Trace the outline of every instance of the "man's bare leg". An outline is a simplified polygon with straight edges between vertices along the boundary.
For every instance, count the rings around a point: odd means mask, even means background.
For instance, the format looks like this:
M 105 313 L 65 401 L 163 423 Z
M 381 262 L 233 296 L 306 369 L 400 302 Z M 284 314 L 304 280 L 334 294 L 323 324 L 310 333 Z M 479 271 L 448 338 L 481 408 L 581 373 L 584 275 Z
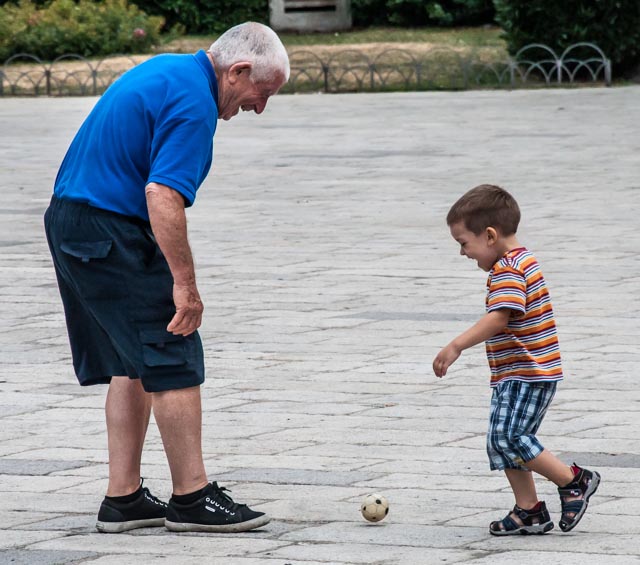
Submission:
M 113 377 L 108 390 L 105 409 L 108 435 L 109 465 L 109 480 L 107 495 L 111 497 L 126 496 L 136 491 L 140 485 L 140 471 L 142 451 L 150 417 L 151 403 L 151 395 L 145 392 L 138 379 L 133 380 L 126 377 Z
M 255 511 L 243 504 L 237 504 L 214 483 L 208 484 L 201 449 L 201 407 L 200 386 L 182 389 L 153 393 L 153 408 L 156 421 L 159 427 L 171 471 L 173 484 L 173 493 L 168 505 L 165 526 L 170 531 L 183 532 L 192 531 L 222 533 L 234 533 L 252 530 L 263 526 L 271 520 L 264 512 Z
M 202 455 L 201 432 L 202 423 L 200 386 L 152 393 L 154 415 L 160 432 L 171 471 L 173 486 L 173 494 L 178 495 L 190 494 L 205 487 L 208 483 Z

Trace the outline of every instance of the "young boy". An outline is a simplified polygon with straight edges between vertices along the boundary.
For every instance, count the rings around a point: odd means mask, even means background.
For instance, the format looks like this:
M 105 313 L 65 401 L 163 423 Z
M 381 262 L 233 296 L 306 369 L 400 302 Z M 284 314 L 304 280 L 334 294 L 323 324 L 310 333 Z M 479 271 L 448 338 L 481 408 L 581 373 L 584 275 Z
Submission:
M 457 337 L 439 352 L 432 364 L 436 377 L 443 377 L 462 351 L 484 341 L 491 372 L 492 395 L 487 446 L 491 470 L 504 470 L 515 496 L 515 507 L 503 520 L 491 522 L 489 530 L 492 535 L 544 534 L 554 527 L 544 501 L 538 501 L 532 470 L 558 485 L 562 511 L 560 527 L 564 533 L 574 528 L 584 515 L 591 495 L 598 489 L 600 474 L 576 466 L 568 467 L 542 446 L 535 435 L 554 396 L 557 382 L 562 380 L 561 360 L 552 307 L 544 279 L 536 259 L 515 237 L 521 214 L 518 205 L 508 192 L 494 185 L 480 185 L 469 191 L 456 202 L 448 213 L 447 222 L 453 237 L 460 245 L 460 254 L 476 261 L 479 267 L 489 273 L 487 284 L 486 313 L 477 323 Z

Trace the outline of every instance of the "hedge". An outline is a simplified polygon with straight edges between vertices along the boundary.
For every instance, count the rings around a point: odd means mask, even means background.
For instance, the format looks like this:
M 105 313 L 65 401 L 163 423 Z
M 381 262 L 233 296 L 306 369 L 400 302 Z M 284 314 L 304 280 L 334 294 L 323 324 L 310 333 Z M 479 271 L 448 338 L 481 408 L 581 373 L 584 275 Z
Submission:
M 142 53 L 150 51 L 151 47 L 159 42 L 160 31 L 165 21 L 159 16 L 148 16 L 133 4 L 128 4 L 126 0 L 105 0 L 101 2 L 93 2 L 89 0 L 53 0 L 47 7 L 39 7 L 31 0 L 21 0 L 19 4 L 8 3 L 0 7 L 0 62 L 17 53 L 27 53 L 45 60 L 52 60 L 61 55 L 71 53 L 87 56 L 107 55 L 118 53 Z
M 497 22 L 504 29 L 509 51 L 513 54 L 526 45 L 532 43 L 541 43 L 547 45 L 559 53 L 570 45 L 580 42 L 589 42 L 597 44 L 612 61 L 613 71 L 618 76 L 632 70 L 640 64 L 640 0 L 495 0 Z

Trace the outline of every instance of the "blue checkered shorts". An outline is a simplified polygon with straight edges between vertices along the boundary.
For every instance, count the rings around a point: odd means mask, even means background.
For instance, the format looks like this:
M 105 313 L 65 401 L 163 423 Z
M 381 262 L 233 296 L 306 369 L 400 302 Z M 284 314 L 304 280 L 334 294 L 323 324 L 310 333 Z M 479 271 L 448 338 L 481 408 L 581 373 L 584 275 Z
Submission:
M 507 381 L 494 387 L 491 402 L 489 430 L 487 436 L 487 449 L 491 470 L 513 469 L 526 470 L 526 463 L 539 455 L 544 449 L 535 435 L 555 394 L 557 382 L 542 382 L 532 383 L 517 381 Z

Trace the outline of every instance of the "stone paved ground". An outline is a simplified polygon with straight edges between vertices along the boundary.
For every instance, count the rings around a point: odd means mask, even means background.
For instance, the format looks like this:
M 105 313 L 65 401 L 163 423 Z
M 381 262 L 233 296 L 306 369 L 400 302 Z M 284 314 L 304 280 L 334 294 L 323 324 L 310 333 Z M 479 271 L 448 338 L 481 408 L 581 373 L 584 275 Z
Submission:
M 204 449 L 210 475 L 233 489 L 233 495 L 271 513 L 275 520 L 261 531 L 233 536 L 173 534 L 157 528 L 110 536 L 94 532 L 95 515 L 106 485 L 107 457 L 103 420 L 104 388 L 79 389 L 72 373 L 62 314 L 41 223 L 57 167 L 72 136 L 95 99 L 0 99 L 0 295 L 3 323 L 0 329 L 0 562 L 27 564 L 88 563 L 99 565 L 138 563 L 249 565 L 385 564 L 393 565 L 545 563 L 640 564 L 640 390 L 637 371 L 640 330 L 640 239 L 637 215 L 640 208 L 640 87 L 604 89 L 276 97 L 263 117 L 243 116 L 218 128 L 215 167 L 189 216 L 206 314 L 202 330 L 209 376 L 204 389 Z M 568 535 L 555 531 L 543 538 L 493 539 L 486 526 L 514 503 L 502 475 L 489 473 L 483 450 L 489 392 L 482 346 L 464 354 L 445 380 L 434 379 L 429 366 L 438 348 L 482 314 L 485 274 L 460 256 L 443 220 L 449 206 L 464 191 L 481 182 L 501 183 L 518 197 L 524 214 L 520 237 L 540 258 L 554 297 L 567 378 L 540 433 L 549 449 L 601 471 L 604 481 L 580 527 Z M 164 497 L 171 495 L 169 475 L 156 428 L 152 422 L 143 462 L 145 484 Z M 384 493 L 392 501 L 389 519 L 375 526 L 359 517 L 359 500 L 372 490 Z M 559 505 L 550 484 L 539 484 L 557 518 Z

